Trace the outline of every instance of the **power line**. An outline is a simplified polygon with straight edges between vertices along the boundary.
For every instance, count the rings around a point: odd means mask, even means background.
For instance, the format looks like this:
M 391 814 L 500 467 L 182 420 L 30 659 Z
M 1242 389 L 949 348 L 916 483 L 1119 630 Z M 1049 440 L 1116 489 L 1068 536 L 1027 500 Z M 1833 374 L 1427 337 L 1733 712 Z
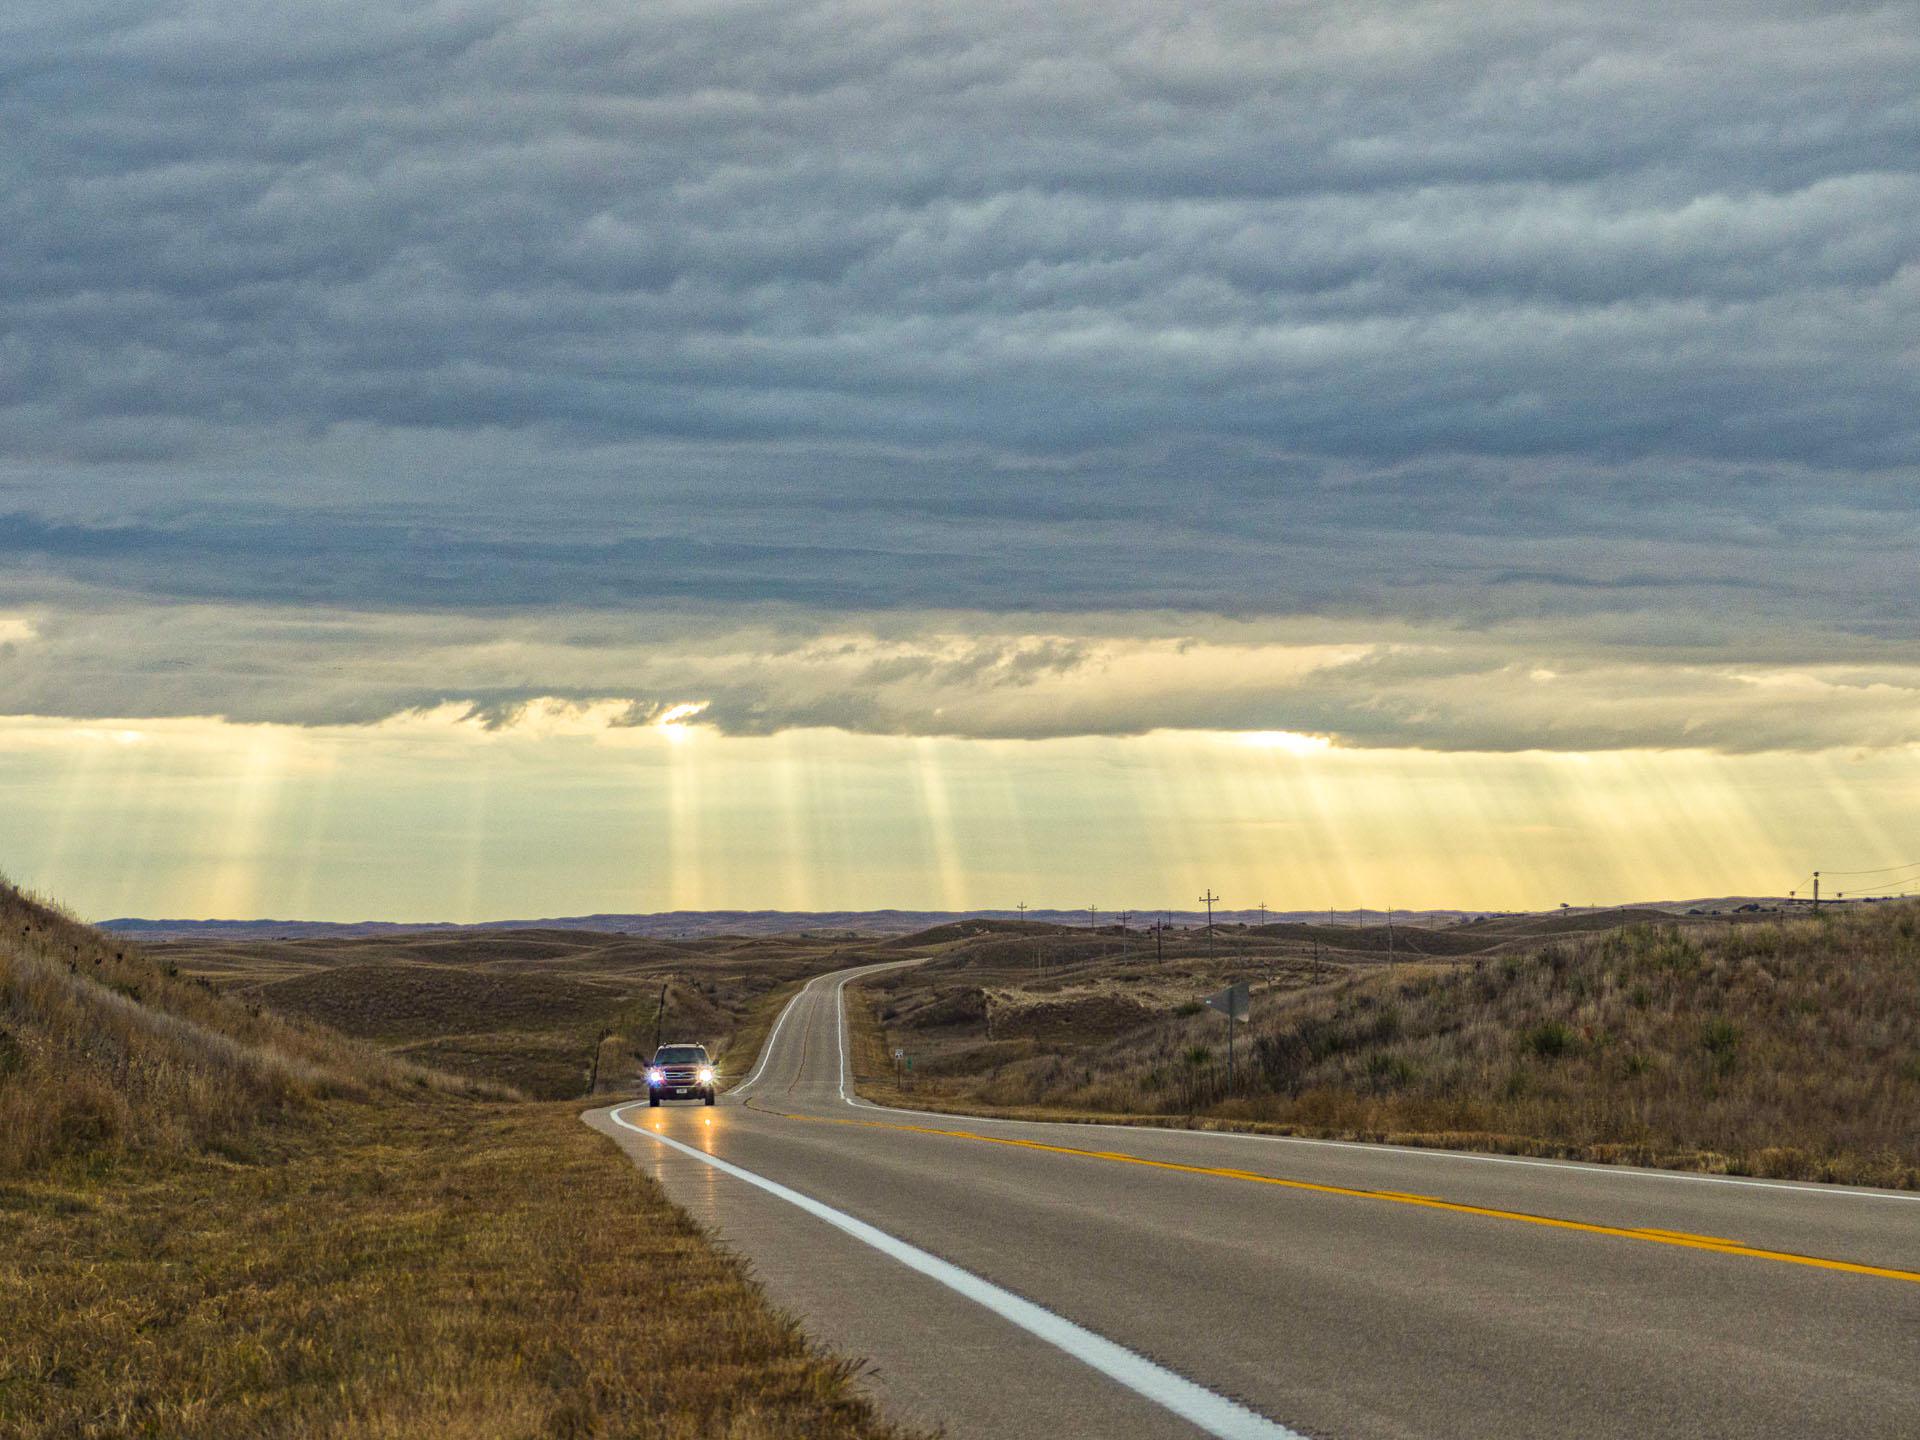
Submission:
M 1905 870 L 1920 870 L 1920 860 L 1893 866 L 1851 871 L 1839 871 L 1823 870 L 1817 873 L 1827 877 L 1851 877 L 1863 875 L 1876 875 Z

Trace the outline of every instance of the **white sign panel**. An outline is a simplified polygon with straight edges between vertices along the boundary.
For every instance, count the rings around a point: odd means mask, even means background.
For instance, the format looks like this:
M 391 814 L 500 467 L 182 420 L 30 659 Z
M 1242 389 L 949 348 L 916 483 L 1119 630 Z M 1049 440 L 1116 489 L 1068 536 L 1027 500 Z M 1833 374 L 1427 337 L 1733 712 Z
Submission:
M 1202 1003 L 1236 1021 L 1245 1021 L 1250 1016 L 1250 986 L 1248 981 L 1240 981 L 1213 995 L 1205 998 Z

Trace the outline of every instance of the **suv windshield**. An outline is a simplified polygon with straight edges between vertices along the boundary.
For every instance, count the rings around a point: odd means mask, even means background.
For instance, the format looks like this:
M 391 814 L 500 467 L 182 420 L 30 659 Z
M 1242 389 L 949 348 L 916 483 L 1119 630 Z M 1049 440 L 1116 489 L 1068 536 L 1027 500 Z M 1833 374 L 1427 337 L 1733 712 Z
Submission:
M 664 1065 L 705 1064 L 708 1056 L 702 1046 L 663 1046 L 657 1053 L 654 1060 L 655 1065 Z

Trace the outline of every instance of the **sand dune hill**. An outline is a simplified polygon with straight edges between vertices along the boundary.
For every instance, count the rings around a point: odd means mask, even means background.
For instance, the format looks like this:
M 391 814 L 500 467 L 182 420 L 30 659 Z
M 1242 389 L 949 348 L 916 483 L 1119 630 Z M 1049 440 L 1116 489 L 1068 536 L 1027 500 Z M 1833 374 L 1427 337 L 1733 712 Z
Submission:
M 1294 926 L 1267 926 L 1270 954 L 1239 950 L 1237 934 L 1156 965 L 1150 949 L 1055 965 L 1008 967 L 997 941 L 960 942 L 929 965 L 868 983 L 885 1045 L 916 1055 L 914 1103 L 1009 1111 L 1206 1120 L 1342 1137 L 1397 1140 L 1910 1187 L 1920 1184 L 1920 904 L 1904 903 L 1789 918 L 1690 919 L 1652 910 L 1535 917 L 1434 933 L 1435 941 L 1481 935 L 1486 952 L 1433 955 L 1351 946 L 1319 965 L 1301 957 Z M 1254 983 L 1253 1017 L 1239 1032 L 1239 1066 L 1229 1085 L 1223 1022 L 1196 1000 L 1235 977 Z
M 0 883 L 0 1080 L 0 1173 L 18 1172 L 61 1154 L 194 1149 L 240 1143 L 253 1121 L 324 1095 L 410 1085 L 451 1084 L 323 1030 L 242 999 L 226 997 L 124 939 L 89 928 L 54 906 Z

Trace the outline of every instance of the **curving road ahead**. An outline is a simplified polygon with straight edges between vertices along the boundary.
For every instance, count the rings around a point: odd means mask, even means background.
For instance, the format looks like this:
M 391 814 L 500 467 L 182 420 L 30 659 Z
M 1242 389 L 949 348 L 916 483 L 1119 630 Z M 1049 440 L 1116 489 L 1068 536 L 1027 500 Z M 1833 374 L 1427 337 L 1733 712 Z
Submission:
M 822 1343 L 870 1359 L 869 1385 L 890 1415 L 965 1439 L 1168 1437 L 1900 1436 L 1920 1436 L 1920 1195 L 1402 1149 L 1106 1126 L 1040 1125 L 879 1109 L 850 1094 L 839 992 L 857 970 L 813 980 L 785 1010 L 755 1072 L 713 1107 L 618 1107 L 587 1114 L 685 1207 L 747 1257 L 775 1300 L 799 1314 Z

